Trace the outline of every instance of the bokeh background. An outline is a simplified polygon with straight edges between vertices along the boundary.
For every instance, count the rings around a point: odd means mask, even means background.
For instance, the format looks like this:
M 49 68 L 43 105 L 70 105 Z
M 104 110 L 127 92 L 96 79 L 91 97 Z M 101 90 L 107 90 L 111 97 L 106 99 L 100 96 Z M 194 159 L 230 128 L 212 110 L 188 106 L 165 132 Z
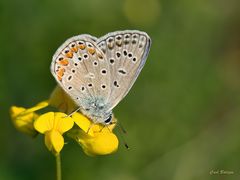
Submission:
M 115 30 L 136 29 L 146 31 L 151 37 L 153 42 L 146 65 L 129 94 L 114 110 L 116 115 L 128 132 L 125 137 L 131 149 L 127 151 L 121 143 L 119 149 L 115 154 L 97 157 L 87 157 L 78 145 L 70 141 L 64 148 L 62 152 L 63 179 L 68 180 L 76 179 L 135 180 L 160 180 L 181 180 L 240 179 L 240 173 L 240 39 L 240 0 L 147 0 L 143 1 L 139 0 L 46 0 L 39 1 L 23 0 L 0 0 L 0 119 L 0 180 L 38 180 L 55 178 L 55 159 L 45 146 L 42 137 L 32 139 L 14 129 L 9 117 L 9 106 L 14 105 L 30 107 L 43 100 L 48 98 L 56 83 L 49 71 L 52 56 L 57 48 L 68 38 L 76 34 L 88 33 L 98 37 Z M 210 175 L 211 170 L 219 170 L 232 171 L 234 175 Z

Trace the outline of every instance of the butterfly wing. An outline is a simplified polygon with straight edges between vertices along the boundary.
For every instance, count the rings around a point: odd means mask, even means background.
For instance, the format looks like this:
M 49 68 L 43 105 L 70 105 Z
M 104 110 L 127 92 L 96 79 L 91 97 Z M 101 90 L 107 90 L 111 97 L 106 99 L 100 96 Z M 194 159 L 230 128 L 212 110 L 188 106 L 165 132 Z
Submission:
M 56 52 L 53 57 L 51 67 L 51 71 L 58 83 L 65 91 L 75 102 L 81 109 L 80 109 L 84 114 L 88 116 L 94 120 L 96 118 L 92 116 L 101 116 L 105 110 L 100 111 L 96 111 L 92 105 L 97 102 L 99 106 L 99 104 L 104 106 L 107 98 L 110 91 L 110 75 L 108 74 L 109 66 L 106 61 L 105 55 L 103 53 L 95 44 L 96 38 L 89 35 L 81 35 L 70 38 L 61 45 Z
M 99 48 L 100 48 L 107 58 L 111 75 L 110 78 L 110 82 L 111 90 L 108 97 L 108 102 L 111 104 L 109 109 L 113 109 L 126 95 L 131 88 L 137 78 L 145 63 L 150 49 L 151 44 L 151 40 L 149 36 L 144 32 L 133 30 L 127 30 L 125 31 L 119 31 L 110 33 L 102 37 L 98 40 L 96 42 Z

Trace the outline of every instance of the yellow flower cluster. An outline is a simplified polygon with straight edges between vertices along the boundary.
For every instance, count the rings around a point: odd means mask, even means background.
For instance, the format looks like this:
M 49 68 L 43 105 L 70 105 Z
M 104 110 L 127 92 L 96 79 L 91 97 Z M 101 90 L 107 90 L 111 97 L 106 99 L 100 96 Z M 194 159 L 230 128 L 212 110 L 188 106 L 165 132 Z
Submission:
M 110 154 L 116 151 L 118 147 L 118 140 L 116 136 L 113 132 L 116 123 L 113 124 L 106 127 L 100 124 L 93 124 L 92 121 L 83 115 L 77 112 L 72 115 L 71 117 L 67 115 L 75 108 L 75 104 L 71 100 L 64 92 L 61 88 L 57 87 L 54 91 L 49 101 L 44 101 L 31 108 L 28 109 L 21 107 L 12 106 L 10 110 L 11 118 L 13 123 L 17 130 L 30 136 L 35 137 L 39 133 L 44 134 L 45 144 L 48 149 L 56 155 L 61 151 L 64 145 L 64 141 L 63 134 L 66 133 L 70 137 L 77 141 L 81 146 L 86 154 L 91 156 L 98 155 L 103 155 Z M 44 113 L 40 115 L 35 112 L 46 107 L 50 105 L 60 109 L 58 110 L 62 112 L 50 112 Z
M 118 144 L 118 140 L 115 134 L 111 133 L 115 126 L 117 124 L 115 123 L 113 124 L 105 127 L 99 124 L 92 124 L 89 120 L 89 119 L 79 113 L 75 113 L 72 117 L 73 118 L 75 123 L 81 128 L 81 130 L 77 129 L 71 134 L 69 134 L 69 136 L 75 138 L 77 142 L 81 145 L 85 153 L 92 156 L 97 155 L 105 155 L 113 152 L 117 150 Z

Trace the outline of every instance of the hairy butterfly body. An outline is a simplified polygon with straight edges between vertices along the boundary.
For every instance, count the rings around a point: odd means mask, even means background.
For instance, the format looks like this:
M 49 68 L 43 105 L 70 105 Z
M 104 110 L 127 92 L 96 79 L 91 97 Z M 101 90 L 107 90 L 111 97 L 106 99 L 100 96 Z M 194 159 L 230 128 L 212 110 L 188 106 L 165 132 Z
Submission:
M 133 30 L 127 30 L 125 31 L 118 31 L 110 33 L 98 39 L 97 38 L 86 34 L 72 37 L 65 41 L 57 50 L 53 57 L 51 67 L 51 72 L 59 84 L 78 106 L 81 112 L 88 117 L 95 123 L 109 124 L 111 122 L 112 114 L 112 110 L 126 95 L 131 88 L 139 74 L 145 63 L 148 53 L 150 49 L 151 41 L 150 37 L 144 32 Z

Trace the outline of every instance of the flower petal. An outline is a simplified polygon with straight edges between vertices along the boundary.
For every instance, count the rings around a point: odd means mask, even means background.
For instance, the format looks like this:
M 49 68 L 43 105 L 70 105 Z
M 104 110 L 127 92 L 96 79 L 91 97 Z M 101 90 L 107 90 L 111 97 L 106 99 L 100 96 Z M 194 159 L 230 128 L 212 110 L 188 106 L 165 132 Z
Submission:
M 21 113 L 26 110 L 26 109 L 22 107 L 12 106 L 10 109 L 10 114 L 12 119 L 19 115 Z
M 92 120 L 91 122 L 88 118 L 81 114 L 76 112 L 76 113 L 73 114 L 72 117 L 75 123 L 86 133 L 88 133 L 88 135 L 93 136 L 93 131 L 91 126 L 92 124 Z
M 111 133 L 103 132 L 98 132 L 100 133 L 95 133 L 95 136 L 90 138 L 86 136 L 79 136 L 79 142 L 83 149 L 86 154 L 91 156 L 100 155 L 105 155 L 110 154 L 116 151 L 118 147 L 118 140 L 115 134 Z
M 45 144 L 49 150 L 50 151 L 52 151 L 55 155 L 55 153 L 59 153 L 62 149 L 64 145 L 64 140 L 63 136 L 57 131 L 53 130 L 51 131 L 49 131 L 45 133 Z
M 39 132 L 43 134 L 48 131 L 52 130 L 53 129 L 54 119 L 54 112 L 50 112 L 46 113 L 42 115 L 38 118 L 35 120 L 34 124 L 34 128 Z
M 12 106 L 10 109 L 10 113 L 12 121 L 14 125 L 17 130 L 32 137 L 36 136 L 37 135 L 37 131 L 35 130 L 33 126 L 33 121 L 39 116 L 35 113 L 30 113 L 22 115 L 22 111 L 23 112 L 27 109 L 20 107 Z
M 61 133 L 62 134 L 67 131 L 71 129 L 73 127 L 74 123 L 73 119 L 65 114 L 65 113 L 64 113 L 59 112 L 55 113 L 55 129 Z
M 24 114 L 30 113 L 36 111 L 48 106 L 48 101 L 43 101 L 39 103 L 33 107 L 28 109 L 25 109 L 27 110 L 22 113 Z

